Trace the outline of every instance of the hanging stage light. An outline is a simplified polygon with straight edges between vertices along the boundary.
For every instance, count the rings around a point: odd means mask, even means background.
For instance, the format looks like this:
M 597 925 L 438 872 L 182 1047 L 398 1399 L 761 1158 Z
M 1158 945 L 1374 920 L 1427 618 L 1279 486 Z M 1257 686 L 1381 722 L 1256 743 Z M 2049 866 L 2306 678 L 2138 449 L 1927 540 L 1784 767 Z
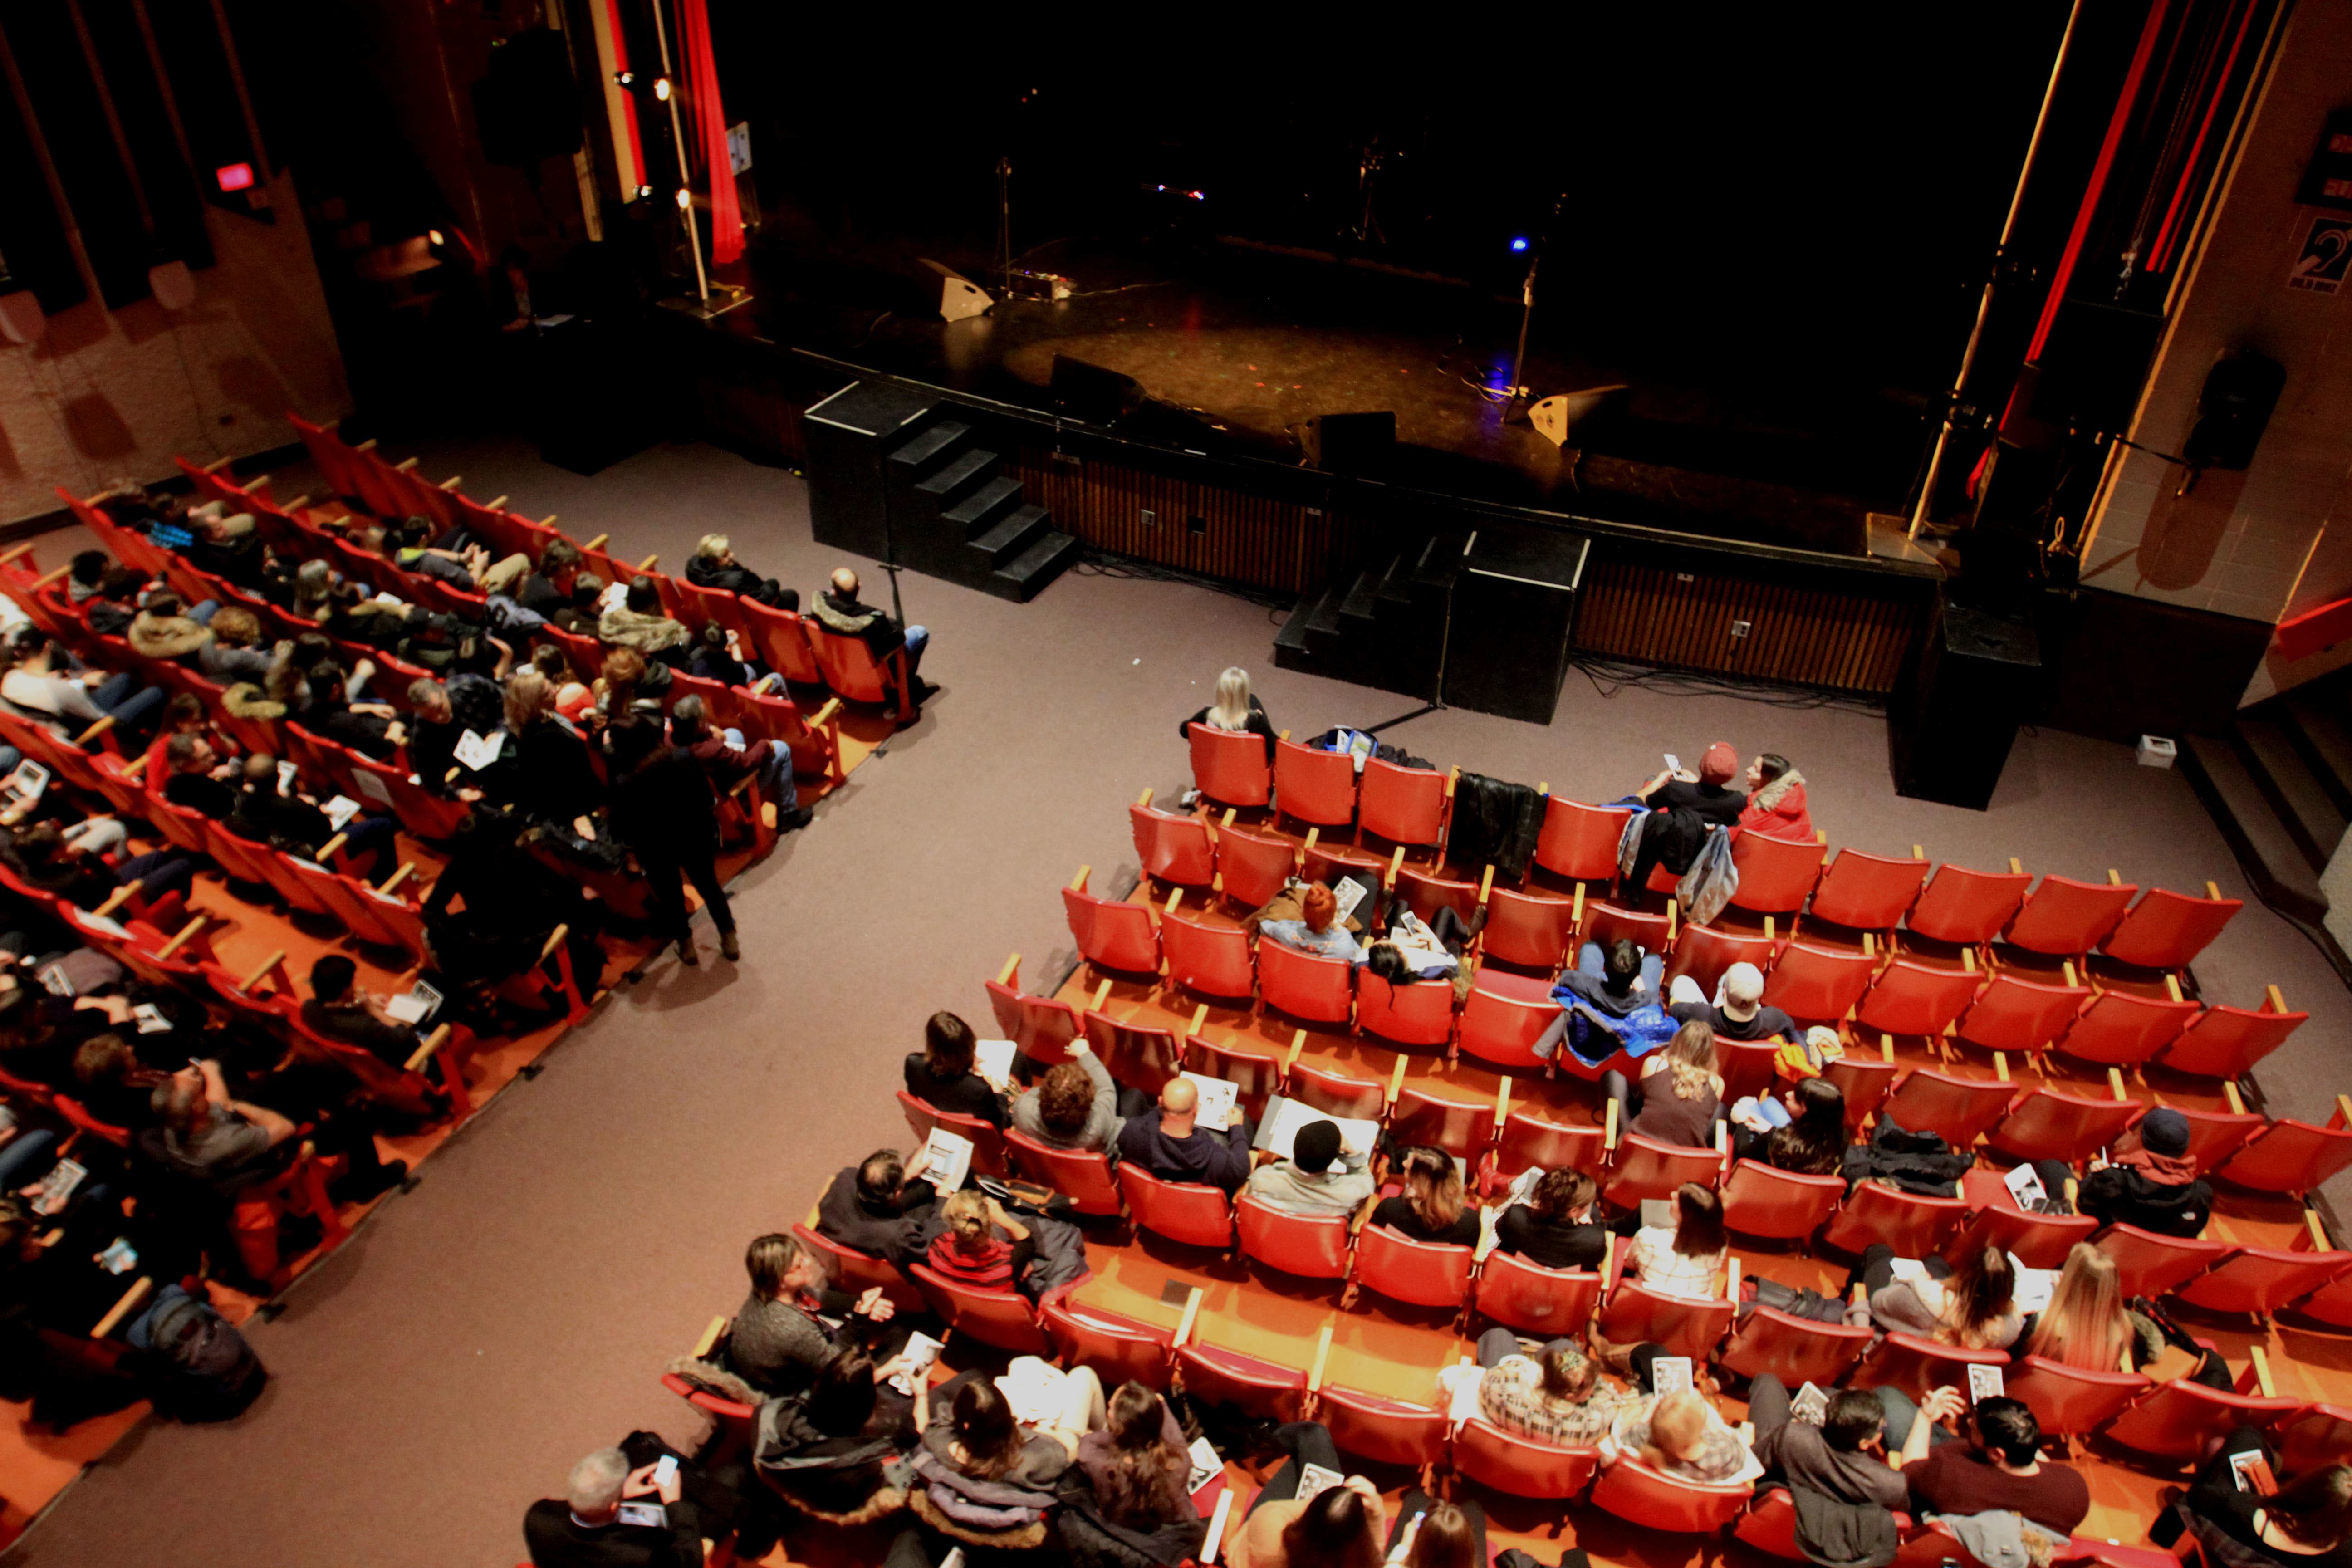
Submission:
M 656 97 L 658 100 L 667 102 L 672 95 L 672 84 L 667 77 L 656 79 L 653 90 Z
M 682 210 L 688 208 L 692 200 L 690 189 L 681 186 L 676 192 L 675 198 L 677 205 Z

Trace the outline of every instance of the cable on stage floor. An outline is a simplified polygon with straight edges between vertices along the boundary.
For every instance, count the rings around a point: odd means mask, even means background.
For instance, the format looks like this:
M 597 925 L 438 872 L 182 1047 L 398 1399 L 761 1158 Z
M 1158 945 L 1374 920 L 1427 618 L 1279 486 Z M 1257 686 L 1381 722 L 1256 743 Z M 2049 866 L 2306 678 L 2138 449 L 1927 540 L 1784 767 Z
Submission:
M 1788 710 L 1832 710 L 1874 714 L 1884 711 L 1884 700 L 1853 693 L 1800 689 L 1727 675 L 1650 667 L 1571 653 L 1570 664 L 1583 673 L 1602 699 L 1612 699 L 1628 687 L 1671 695 L 1727 696 Z

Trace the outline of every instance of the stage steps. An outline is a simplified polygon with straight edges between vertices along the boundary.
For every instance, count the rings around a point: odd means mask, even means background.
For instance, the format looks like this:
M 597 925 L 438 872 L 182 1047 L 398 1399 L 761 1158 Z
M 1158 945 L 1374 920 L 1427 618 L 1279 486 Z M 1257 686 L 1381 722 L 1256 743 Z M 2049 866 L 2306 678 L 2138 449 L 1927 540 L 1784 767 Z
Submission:
M 2209 808 L 2263 900 L 2289 917 L 2314 927 L 2324 921 L 2330 906 L 2320 879 L 2352 823 L 2352 675 L 2327 678 L 2242 710 L 2227 734 L 2189 736 L 2182 742 L 2179 764 Z
M 1274 638 L 1276 667 L 1302 670 L 1424 699 L 1433 690 L 1445 633 L 1445 606 L 1462 555 L 1463 536 L 1439 533 L 1402 550 L 1378 551 L 1361 569 L 1341 576 L 1300 601 Z

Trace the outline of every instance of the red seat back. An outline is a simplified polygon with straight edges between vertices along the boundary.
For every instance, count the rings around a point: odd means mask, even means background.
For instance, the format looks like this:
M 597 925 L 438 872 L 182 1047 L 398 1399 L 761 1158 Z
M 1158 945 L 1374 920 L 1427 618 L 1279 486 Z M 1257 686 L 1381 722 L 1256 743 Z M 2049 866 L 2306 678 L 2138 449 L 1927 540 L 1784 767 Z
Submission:
M 1156 975 L 1160 967 L 1160 945 L 1149 906 L 1132 901 L 1107 900 L 1076 888 L 1063 889 L 1066 920 L 1080 955 L 1099 967 L 1129 973 Z
M 1359 816 L 1360 828 L 1391 843 L 1418 846 L 1439 844 L 1444 835 L 1449 797 L 1446 775 L 1431 769 L 1406 768 L 1374 757 L 1367 760 L 1360 780 Z
M 2266 1119 L 2256 1113 L 2173 1107 L 2189 1124 L 2189 1140 L 2188 1154 L 2200 1174 L 2207 1174 L 2226 1160 L 2251 1137 L 2268 1125 Z
M 1750 1484 L 1706 1484 L 1686 1481 L 1655 1472 L 1633 1458 L 1619 1458 L 1601 1472 L 1591 1500 L 1605 1510 L 1639 1523 L 1646 1530 L 1679 1533 L 1712 1533 L 1734 1522 L 1753 1493 Z
M 1354 758 L 1346 752 L 1324 751 L 1285 740 L 1276 742 L 1274 767 L 1275 806 L 1280 814 L 1318 826 L 1347 826 L 1354 821 L 1357 793 L 1357 774 Z
M 2001 1120 L 2017 1091 L 2011 1085 L 1990 1079 L 1966 1079 L 1922 1068 L 1906 1074 L 1882 1112 L 1904 1129 L 1940 1133 L 1957 1151 L 1971 1149 L 1980 1135 Z
M 1736 1160 L 1723 1185 L 1724 1221 L 1728 1228 L 1742 1235 L 1789 1240 L 1808 1237 L 1828 1220 L 1844 1196 L 1845 1184 L 1839 1174 L 1811 1175 L 1785 1172 L 1756 1160 Z
M 1517 892 L 1497 886 L 1489 894 L 1488 919 L 1478 938 L 1483 957 L 1555 973 L 1564 963 L 1574 925 L 1573 900 Z
M 2118 1269 L 2118 1287 L 2126 1300 L 2137 1297 L 2161 1298 L 2213 1266 L 2231 1249 L 2227 1243 L 2201 1238 L 2165 1237 L 2128 1225 L 2114 1225 L 2097 1236 L 2094 1244 L 2116 1260 Z
M 2242 907 L 2242 900 L 2191 897 L 2163 889 L 2153 889 L 2131 908 L 2103 942 L 2101 951 L 2119 963 L 2154 970 L 2179 970 L 2193 961 Z
M 1957 1024 L 1958 1037 L 1988 1049 L 2032 1053 L 2043 1051 L 2070 1027 L 2077 1014 L 2093 994 L 2087 986 L 2046 984 L 2004 973 L 1997 975 L 1979 992 Z
M 760 660 L 793 684 L 823 685 L 825 677 L 812 647 L 804 621 L 798 613 L 776 608 L 751 601 L 739 600 L 737 611 L 744 625 L 747 636 Z
M 1663 978 L 1669 985 L 1675 978 L 1688 976 L 1703 993 L 1712 996 L 1724 973 L 1732 964 L 1746 962 L 1763 972 L 1771 969 L 1778 941 L 1762 935 L 1725 931 L 1705 926 L 1684 927 L 1664 968 Z
M 1519 1108 L 1512 1108 L 1505 1119 L 1495 1162 L 1496 1174 L 1506 1182 L 1533 1165 L 1548 1170 L 1565 1166 L 1598 1175 L 1605 1162 L 1607 1153 L 1602 1126 L 1559 1123 Z
M 2098 993 L 2074 1017 L 2054 1046 L 2060 1052 L 2083 1061 L 2137 1068 L 2149 1061 L 2175 1040 L 2200 1011 L 2197 1003 L 2147 996 L 2116 989 Z
M 1587 901 L 1579 935 L 1581 942 L 1596 943 L 1605 951 L 1620 937 L 1632 941 L 1647 953 L 1665 953 L 1669 944 L 1669 919 L 1665 914 L 1645 914 L 1602 902 Z
M 2307 1012 L 2274 1011 L 2267 1005 L 2259 1011 L 2216 1005 L 2193 1019 L 2164 1055 L 2162 1066 L 2185 1073 L 2224 1079 L 2241 1078 L 2278 1046 L 2310 1016 Z
M 1342 845 L 1318 843 L 1312 847 L 1302 848 L 1300 873 L 1303 881 L 1335 883 L 1339 877 L 1350 875 L 1375 885 L 1384 880 L 1389 862 L 1380 857 Z
M 1593 1447 L 1566 1447 L 1537 1443 L 1494 1426 L 1475 1416 L 1464 1424 L 1454 1438 L 1452 1455 L 1454 1468 L 1467 1479 L 1510 1497 L 1535 1499 L 1573 1499 L 1591 1482 L 1599 1465 L 1600 1450 Z
M 1547 799 L 1546 815 L 1534 857 L 1537 865 L 1563 878 L 1577 881 L 1612 881 L 1617 875 L 1619 847 L 1629 812 L 1622 808 L 1596 806 L 1554 795 Z
M 748 626 L 738 609 L 740 600 L 733 591 L 701 587 L 684 578 L 670 578 L 665 575 L 657 577 L 666 601 L 674 594 L 680 613 L 673 612 L 674 616 L 693 628 L 713 621 L 724 629 L 748 636 Z
M 2352 1268 L 2352 1251 L 2299 1251 L 2248 1247 L 2233 1252 L 2212 1269 L 2188 1281 L 2175 1292 L 2178 1300 L 2208 1311 L 2247 1314 L 2266 1319 L 2288 1303 L 2313 1293 Z
M 1012 1353 L 1052 1357 L 1055 1352 L 1028 1300 L 1015 1290 L 982 1289 L 954 1280 L 919 1262 L 908 1266 L 929 1306 L 951 1330 Z
M 980 1118 L 940 1110 L 927 1104 L 902 1089 L 895 1092 L 918 1142 L 927 1139 L 932 1127 L 940 1128 L 964 1137 L 974 1144 L 971 1170 L 977 1173 L 1001 1177 L 1006 1173 L 1003 1132 L 994 1125 Z
M 2113 1143 L 2125 1128 L 2145 1112 L 2146 1107 L 2135 1100 L 2117 1100 L 2109 1096 L 2080 1096 L 2062 1093 L 2043 1085 L 2024 1096 L 1989 1136 L 1992 1149 L 2018 1161 L 2054 1159 L 2072 1166 Z
M 1238 1352 L 1205 1345 L 1195 1339 L 1178 1348 L 1175 1358 L 1188 1394 L 1210 1405 L 1233 1405 L 1244 1415 L 1282 1424 L 1298 1420 L 1304 1412 L 1307 1393 L 1307 1373 Z
M 1633 1132 L 1622 1136 L 1602 1189 L 1610 1204 L 1619 1207 L 1633 1207 L 1644 1199 L 1671 1197 L 1683 1184 L 1694 1183 L 1714 1190 L 1723 1179 L 1723 1159 L 1714 1148 L 1695 1148 L 1667 1143 Z
M 1334 1385 L 1319 1390 L 1316 1412 L 1340 1452 L 1363 1461 L 1419 1468 L 1437 1465 L 1445 1458 L 1450 1423 L 1446 1411 Z
M 1433 921 L 1440 909 L 1451 909 L 1465 926 L 1473 920 L 1478 907 L 1478 886 L 1475 882 L 1452 879 L 1407 868 L 1401 870 L 1396 880 L 1396 892 L 1423 921 Z
M 1916 1399 L 1937 1386 L 1966 1388 L 1968 1365 L 2006 1366 L 2011 1359 L 2005 1350 L 1967 1348 L 1898 1331 L 1884 1336 L 1865 1356 L 1856 1374 L 1857 1387 L 1893 1387 Z
M 2178 1378 L 2158 1384 L 2149 1394 L 2115 1419 L 2105 1434 L 2117 1446 L 2154 1458 L 2180 1465 L 2200 1459 L 2208 1450 L 2242 1426 L 2263 1427 L 2300 1409 L 2303 1400 L 2245 1394 L 2213 1389 L 2187 1378 Z
M 1093 1367 L 1106 1388 L 1115 1389 L 1130 1379 L 1163 1391 L 1170 1383 L 1172 1331 L 1072 1301 L 1066 1290 L 1054 1292 L 1040 1304 L 1038 1316 L 1066 1365 Z
M 1160 930 L 1169 980 L 1182 988 L 1219 997 L 1246 999 L 1255 991 L 1255 973 L 1249 938 L 1237 925 L 1203 921 L 1180 911 L 1164 914 Z
M 2105 1425 L 2153 1386 L 2149 1379 L 2138 1373 L 2074 1367 L 2042 1355 L 2023 1354 L 2004 1373 L 2004 1394 L 2027 1405 L 2046 1436 L 2074 1436 Z
M 1875 1332 L 1870 1325 L 1830 1324 L 1801 1318 L 1759 1304 L 1738 1321 L 1724 1345 L 1721 1358 L 1723 1366 L 1748 1378 L 1769 1371 L 1790 1384 L 1811 1382 L 1824 1389 L 1842 1382 L 1867 1349 Z
M 1965 1199 L 1931 1197 L 1904 1193 L 1872 1183 L 1857 1184 L 1823 1232 L 1822 1240 L 1831 1247 L 1857 1256 L 1873 1243 L 1883 1242 L 1894 1247 L 1897 1258 L 1925 1258 L 1937 1251 L 1968 1215 Z
M 1214 845 L 1215 866 L 1224 897 L 1255 910 L 1272 900 L 1282 889 L 1297 865 L 1298 847 L 1288 839 L 1261 836 L 1229 827 L 1220 830 Z
M 1367 1226 L 1357 1238 L 1352 1278 L 1361 1288 L 1406 1304 L 1429 1307 L 1460 1307 L 1467 1299 L 1475 1250 L 1473 1247 L 1418 1242 L 1380 1226 Z
M 1258 978 L 1263 1004 L 1299 1019 L 1314 1022 L 1348 1023 L 1352 1014 L 1354 969 L 1347 961 L 1302 952 L 1267 936 L 1260 941 L 1257 952 Z
M 1279 1272 L 1306 1278 L 1342 1279 L 1349 1269 L 1349 1215 L 1296 1215 L 1277 1210 L 1244 1193 L 1235 1204 L 1235 1220 L 1241 1253 Z
M 1746 830 L 1733 839 L 1732 857 L 1739 879 L 1730 899 L 1731 906 L 1761 913 L 1785 914 L 1802 909 L 1820 879 L 1826 849 L 1818 840 L 1789 841 Z
M 1522 1333 L 1544 1339 L 1580 1337 L 1598 1304 L 1603 1282 L 1597 1271 L 1548 1269 L 1518 1255 L 1496 1250 L 1480 1266 L 1473 1305 L 1484 1318 Z
M 1889 931 L 1902 920 L 1925 885 L 1931 866 L 1923 858 L 1889 858 L 1842 847 L 1814 889 L 1809 912 L 1811 917 L 1849 928 L 1869 931 Z
M 1825 1063 L 1822 1076 L 1839 1088 L 1845 1100 L 1848 1129 L 1857 1129 L 1864 1118 L 1874 1113 L 1890 1095 L 1902 1070 L 1896 1063 L 1884 1059 L 1881 1056 L 1851 1049 L 1841 1058 Z
M 1869 1030 L 1908 1036 L 1937 1037 L 1959 1016 L 1985 983 L 1984 976 L 1973 972 L 1930 966 L 1898 958 L 1882 972 L 1858 1004 L 1856 1022 Z
M 899 1310 L 920 1310 L 925 1301 L 919 1288 L 887 1260 L 837 1243 L 804 1224 L 794 1224 L 793 1233 L 805 1246 L 826 1258 L 830 1285 L 855 1297 L 867 1289 L 879 1288 Z
M 1272 775 L 1262 736 L 1247 732 L 1224 731 L 1198 721 L 1187 726 L 1194 784 L 1203 796 L 1221 805 L 1244 807 L 1265 805 L 1271 798 Z
M 1436 1094 L 1419 1085 L 1409 1083 L 1402 1087 L 1390 1114 L 1387 1131 L 1399 1144 L 1437 1148 L 1461 1157 L 1474 1168 L 1496 1137 L 1496 1102 L 1490 1099 L 1469 1101 Z
M 1115 1216 L 1122 1212 L 1121 1194 L 1106 1152 L 1055 1149 L 1031 1138 L 1015 1129 L 1008 1129 L 1004 1134 L 1006 1159 L 1013 1174 L 1066 1195 L 1078 1214 Z
M 825 685 L 841 697 L 856 701 L 892 704 L 903 710 L 907 682 L 906 659 L 903 647 L 877 663 L 862 637 L 835 633 L 817 622 L 803 622 L 816 663 L 823 673 Z
M 1945 1248 L 1944 1255 L 1948 1260 L 1966 1256 L 1971 1250 L 1993 1245 L 2014 1255 L 2019 1261 L 2033 1268 L 2061 1269 L 2074 1245 L 2088 1240 L 2099 1227 L 2099 1221 L 2089 1215 L 2035 1214 L 1996 1203 L 1977 1210 L 1965 1228 Z
M 1359 973 L 1357 1028 L 1365 1034 L 1402 1045 L 1429 1046 L 1443 1045 L 1451 1040 L 1454 1016 L 1453 982 L 1443 978 L 1397 985 L 1366 969 Z
M 2032 879 L 2026 873 L 1982 873 L 1947 862 L 1941 865 L 1905 917 L 1907 930 L 1936 941 L 1974 947 L 1991 942 L 2016 912 Z
M 1559 1006 L 1549 999 L 1547 987 L 1539 1000 L 1507 985 L 1507 976 L 1483 972 L 1476 976 L 1462 1009 L 1457 1035 L 1458 1050 L 1486 1064 L 1513 1072 L 1541 1071 L 1547 1060 L 1535 1053 L 1534 1046 L 1561 1016 Z
M 1798 1023 L 1835 1023 L 1854 1009 L 1871 985 L 1879 963 L 1875 958 L 1860 952 L 1825 948 L 1798 940 L 1789 943 L 1767 977 L 1763 1000 L 1788 1012 Z
M 1013 985 L 992 979 L 984 984 L 994 1017 L 1004 1037 L 1013 1042 L 1018 1053 L 1043 1066 L 1053 1066 L 1067 1058 L 1069 1044 L 1084 1031 L 1082 1017 L 1076 1007 L 1053 999 L 1022 994 L 1017 989 L 1017 973 Z
M 2341 1110 L 2326 1128 L 2294 1119 L 2281 1120 L 2251 1139 L 2217 1173 L 2221 1180 L 2259 1191 L 2288 1194 L 2299 1199 L 2352 1163 L 2352 1131 L 2341 1125 L 2345 1119 Z
M 1120 1187 L 1137 1226 L 1188 1245 L 1220 1248 L 1231 1245 L 1234 1234 L 1230 1198 L 1221 1188 L 1195 1184 L 1178 1184 L 1162 1181 L 1131 1163 L 1123 1163 L 1117 1168 Z
M 1206 888 L 1215 879 L 1215 856 L 1207 825 L 1197 816 L 1167 812 L 1139 804 L 1129 805 L 1132 837 L 1145 876 L 1187 887 Z
M 2138 889 L 2136 884 L 2084 882 L 2051 874 L 2028 896 L 2004 932 L 2007 942 L 2033 952 L 2054 955 L 2073 955 L 2089 952 L 2115 929 Z
M 1386 1104 L 1386 1085 L 1301 1062 L 1291 1068 L 1286 1088 L 1286 1096 L 1334 1117 L 1361 1120 L 1381 1118 Z
M 1203 1035 L 1194 1035 L 1185 1042 L 1184 1061 L 1187 1069 L 1235 1083 L 1240 1088 L 1237 1100 L 1254 1122 L 1263 1118 L 1267 1100 L 1280 1089 L 1284 1070 L 1279 1058 L 1213 1043 Z
M 2337 1404 L 2317 1403 L 2279 1424 L 2271 1436 L 2279 1460 L 2279 1474 L 2299 1476 L 2309 1471 L 2352 1461 L 2352 1409 Z
M 1726 1299 L 1696 1299 L 1646 1287 L 1627 1279 L 1607 1296 L 1601 1311 L 1601 1331 L 1607 1338 L 1622 1342 L 1654 1342 L 1674 1354 L 1706 1359 L 1731 1328 L 1736 1317 L 1736 1304 Z
M 1104 1012 L 1088 1008 L 1084 1015 L 1084 1035 L 1089 1046 L 1114 1080 L 1149 1097 L 1156 1097 L 1166 1082 L 1180 1071 L 1184 1051 L 1171 1030 L 1119 1020 Z

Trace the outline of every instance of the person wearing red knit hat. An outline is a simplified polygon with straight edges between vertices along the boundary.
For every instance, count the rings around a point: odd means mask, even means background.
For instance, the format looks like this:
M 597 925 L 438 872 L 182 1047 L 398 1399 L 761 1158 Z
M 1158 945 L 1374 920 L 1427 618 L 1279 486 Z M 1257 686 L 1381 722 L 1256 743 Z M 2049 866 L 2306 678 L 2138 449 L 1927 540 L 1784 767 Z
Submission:
M 1717 742 L 1706 748 L 1696 771 L 1662 770 L 1638 795 L 1649 812 L 1625 896 L 1637 900 L 1654 868 L 1661 866 L 1678 877 L 1687 870 L 1698 853 L 1710 826 L 1735 826 L 1747 805 L 1748 796 L 1729 785 L 1739 771 L 1738 754 L 1728 742 Z

